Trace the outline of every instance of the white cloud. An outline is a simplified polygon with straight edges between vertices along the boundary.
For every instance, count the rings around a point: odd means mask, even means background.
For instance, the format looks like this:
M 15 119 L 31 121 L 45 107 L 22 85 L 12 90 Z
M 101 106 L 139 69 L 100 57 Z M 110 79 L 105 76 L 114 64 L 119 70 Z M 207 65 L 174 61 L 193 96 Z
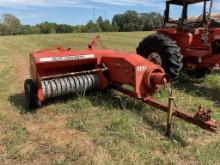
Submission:
M 158 6 L 158 3 L 164 3 L 163 0 L 0 0 L 0 5 L 1 7 L 6 6 L 4 7 L 25 6 L 29 6 L 54 7 L 64 7 L 62 6 L 69 7 L 67 6 L 76 7 L 81 7 L 85 8 L 90 7 L 93 5 L 90 3 L 97 3 L 110 5 L 129 6 L 135 6 L 139 5 L 150 6 Z
M 107 1 L 99 0 L 91 0 L 91 1 L 99 3 L 107 4 L 112 5 L 128 6 L 135 6 L 139 5 L 150 6 L 158 6 L 158 3 L 160 6 L 160 4 L 165 2 L 162 0 L 105 0 Z
M 0 0 L 0 6 L 10 7 L 19 6 L 49 6 L 47 7 L 52 6 L 70 6 L 77 5 L 81 4 L 81 1 L 79 0 L 61 0 L 63 1 L 59 0 Z
M 28 13 L 24 14 L 26 15 L 19 16 L 18 15 L 19 19 L 23 19 L 24 20 L 25 19 L 36 18 L 40 16 L 38 14 Z

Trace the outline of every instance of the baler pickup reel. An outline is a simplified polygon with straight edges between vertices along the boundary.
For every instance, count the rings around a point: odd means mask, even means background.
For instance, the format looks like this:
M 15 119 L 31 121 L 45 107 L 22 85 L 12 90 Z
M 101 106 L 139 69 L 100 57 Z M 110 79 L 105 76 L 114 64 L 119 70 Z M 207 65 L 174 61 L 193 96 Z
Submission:
M 171 94 L 167 105 L 162 104 L 153 99 L 152 95 L 171 82 L 170 78 L 159 65 L 154 64 L 148 60 L 136 54 L 126 53 L 110 50 L 95 50 L 96 44 L 99 37 L 96 37 L 86 50 L 77 51 L 63 48 L 58 48 L 42 51 L 34 52 L 30 54 L 30 72 L 31 78 L 30 80 L 26 80 L 24 85 L 25 89 L 26 100 L 29 108 L 33 109 L 45 102 L 48 99 L 62 96 L 70 94 L 97 90 L 100 91 L 110 87 L 122 93 L 139 100 L 149 105 L 157 108 L 167 113 L 167 134 L 170 135 L 171 121 L 173 115 L 177 117 L 211 132 L 216 132 L 217 125 L 211 120 L 210 111 L 201 108 L 194 116 L 187 114 L 175 107 L 174 100 Z M 131 86 L 133 90 L 126 89 L 123 85 L 127 85 Z

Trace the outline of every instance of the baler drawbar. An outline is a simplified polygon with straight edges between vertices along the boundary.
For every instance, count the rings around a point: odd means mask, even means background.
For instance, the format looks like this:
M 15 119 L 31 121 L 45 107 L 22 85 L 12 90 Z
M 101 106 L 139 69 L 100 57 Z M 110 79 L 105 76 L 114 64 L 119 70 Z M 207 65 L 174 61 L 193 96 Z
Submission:
M 137 99 L 149 105 L 157 108 L 167 113 L 167 134 L 170 135 L 171 120 L 173 115 L 177 117 L 204 129 L 212 132 L 216 132 L 217 126 L 215 122 L 211 120 L 210 111 L 200 108 L 196 115 L 190 115 L 174 107 L 174 101 L 171 95 L 167 105 L 162 104 L 153 99 L 152 95 L 171 82 L 170 76 L 166 74 L 164 70 L 160 66 L 155 64 L 136 54 L 126 53 L 110 50 L 95 50 L 96 42 L 100 37 L 96 37 L 88 47 L 88 49 L 80 51 L 77 51 L 60 47 L 31 53 L 30 56 L 30 71 L 31 79 L 25 81 L 24 85 L 27 104 L 32 109 L 36 108 L 48 99 L 66 95 L 73 93 L 77 93 L 98 90 L 100 91 L 110 87 L 133 98 Z M 132 90 L 129 90 L 123 86 L 128 85 L 132 87 Z

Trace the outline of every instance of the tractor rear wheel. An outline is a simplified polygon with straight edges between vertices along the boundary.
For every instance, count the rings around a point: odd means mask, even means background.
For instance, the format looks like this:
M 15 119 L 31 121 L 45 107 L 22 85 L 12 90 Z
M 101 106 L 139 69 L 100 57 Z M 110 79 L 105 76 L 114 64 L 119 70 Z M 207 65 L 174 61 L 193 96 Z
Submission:
M 25 98 L 27 106 L 29 109 L 33 109 L 37 108 L 38 104 L 37 93 L 37 89 L 36 85 L 31 79 L 27 79 L 26 81 L 25 79 L 24 86 L 25 94 Z
M 183 63 L 182 61 L 183 57 L 178 46 L 175 41 L 174 41 L 168 37 L 162 34 L 154 34 L 145 38 L 140 42 L 138 47 L 137 50 L 137 54 L 138 54 L 158 65 L 162 66 L 165 71 L 170 75 L 173 80 L 175 80 L 178 78 L 181 71 L 183 67 Z

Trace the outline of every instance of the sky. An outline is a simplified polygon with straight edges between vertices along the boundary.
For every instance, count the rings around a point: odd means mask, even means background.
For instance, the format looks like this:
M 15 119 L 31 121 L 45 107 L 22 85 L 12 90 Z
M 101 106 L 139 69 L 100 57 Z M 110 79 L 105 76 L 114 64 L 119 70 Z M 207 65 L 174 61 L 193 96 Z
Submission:
M 14 15 L 20 19 L 22 24 L 27 24 L 34 25 L 41 22 L 45 21 L 54 22 L 61 24 L 69 24 L 73 25 L 86 24 L 89 20 L 93 20 L 100 16 L 111 20 L 114 15 L 117 14 L 122 13 L 128 10 L 135 10 L 138 12 L 158 12 L 163 14 L 165 6 L 165 0 L 0 0 L 0 15 L 4 13 L 10 13 Z M 193 16 L 201 14 L 201 5 L 197 4 L 190 11 Z M 214 0 L 214 7 L 213 12 L 220 12 L 220 0 Z M 172 13 L 173 17 L 177 17 L 180 9 L 178 8 L 173 8 Z

